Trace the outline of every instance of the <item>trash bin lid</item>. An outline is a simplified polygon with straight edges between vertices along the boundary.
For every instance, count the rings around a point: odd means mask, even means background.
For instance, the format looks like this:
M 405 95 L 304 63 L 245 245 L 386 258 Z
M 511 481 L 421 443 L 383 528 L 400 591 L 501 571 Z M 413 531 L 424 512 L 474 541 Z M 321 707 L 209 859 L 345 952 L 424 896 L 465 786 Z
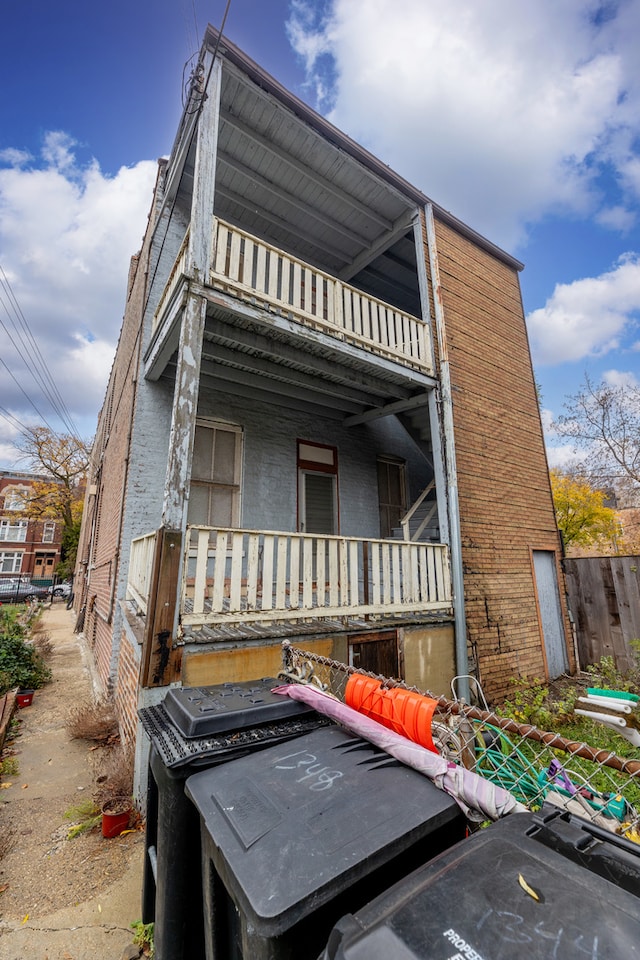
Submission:
M 274 678 L 263 678 L 251 681 L 219 684 L 211 686 L 171 688 L 162 702 L 165 712 L 183 736 L 189 738 L 201 737 L 214 733 L 226 732 L 270 722 L 311 712 L 311 708 L 288 697 L 271 693 L 272 689 L 281 683 Z
M 640 956 L 640 902 L 633 889 L 640 890 L 640 847 L 634 864 L 633 855 L 565 820 L 542 829 L 531 814 L 514 814 L 456 845 L 404 879 L 354 915 L 347 915 L 333 929 L 323 960 L 452 960 L 513 960 L 519 956 L 531 960 L 614 960 Z M 610 880 L 595 873 L 606 861 Z M 627 889 L 615 882 L 617 873 Z
M 231 894 L 259 935 L 275 936 L 414 845 L 462 817 L 457 804 L 422 775 L 396 761 L 377 747 L 334 726 L 319 729 L 292 741 L 191 776 L 184 787 L 200 813 L 203 842 Z

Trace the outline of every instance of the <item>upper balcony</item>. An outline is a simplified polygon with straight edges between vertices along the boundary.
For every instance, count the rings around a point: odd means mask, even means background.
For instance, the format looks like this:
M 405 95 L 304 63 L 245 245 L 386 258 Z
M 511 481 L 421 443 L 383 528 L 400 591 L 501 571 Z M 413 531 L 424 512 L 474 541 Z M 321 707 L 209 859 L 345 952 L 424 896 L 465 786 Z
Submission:
M 289 319 L 308 329 L 322 332 L 332 338 L 428 375 L 433 375 L 433 352 L 429 325 L 418 318 L 357 288 L 218 218 L 213 218 L 213 260 L 208 285 L 269 314 Z M 189 237 L 187 233 L 156 309 L 153 326 L 154 332 L 160 327 L 175 304 L 187 279 L 187 254 Z

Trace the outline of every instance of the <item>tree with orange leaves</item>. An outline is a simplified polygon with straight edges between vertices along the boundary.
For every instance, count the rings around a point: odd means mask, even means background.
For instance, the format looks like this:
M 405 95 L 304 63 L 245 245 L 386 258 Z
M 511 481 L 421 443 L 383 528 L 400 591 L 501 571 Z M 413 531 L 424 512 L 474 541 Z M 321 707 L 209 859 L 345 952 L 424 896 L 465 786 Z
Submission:
M 32 484 L 31 491 L 24 512 L 26 516 L 39 519 L 57 519 L 63 522 L 62 559 L 57 571 L 60 576 L 69 576 L 73 571 L 81 522 L 87 473 L 91 443 L 72 435 L 56 433 L 47 427 L 33 426 L 24 434 L 18 445 L 22 453 L 22 459 L 42 478 Z

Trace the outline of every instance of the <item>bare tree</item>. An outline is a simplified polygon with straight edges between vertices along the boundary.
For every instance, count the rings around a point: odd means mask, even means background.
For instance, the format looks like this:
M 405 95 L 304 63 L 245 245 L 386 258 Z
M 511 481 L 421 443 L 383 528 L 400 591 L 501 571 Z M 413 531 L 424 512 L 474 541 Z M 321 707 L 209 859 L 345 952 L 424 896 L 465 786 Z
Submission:
M 569 397 L 565 405 L 566 413 L 558 418 L 554 425 L 560 435 L 573 441 L 577 452 L 581 450 L 583 458 L 582 468 L 600 488 L 608 485 L 618 487 L 630 481 L 636 492 L 640 481 L 640 386 L 616 386 L 602 382 L 595 385 L 586 374 L 584 385 L 576 395 Z

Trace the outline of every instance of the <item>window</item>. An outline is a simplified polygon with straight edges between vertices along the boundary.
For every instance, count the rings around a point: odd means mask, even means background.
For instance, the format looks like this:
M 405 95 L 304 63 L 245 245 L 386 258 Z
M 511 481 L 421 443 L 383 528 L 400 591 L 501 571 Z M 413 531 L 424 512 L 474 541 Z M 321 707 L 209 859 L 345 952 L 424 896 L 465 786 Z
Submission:
M 188 515 L 188 523 L 217 527 L 238 527 L 240 520 L 241 465 L 242 461 L 242 429 L 238 426 L 211 421 L 197 421 L 194 444 Z
M 19 511 L 25 509 L 28 497 L 28 489 L 25 487 L 6 487 L 4 493 L 4 511 Z
M 298 440 L 298 526 L 300 531 L 312 534 L 337 534 L 339 530 L 338 492 L 337 481 L 337 448 Z
M 22 542 L 26 541 L 28 522 L 27 520 L 13 521 L 3 519 L 0 523 L 0 540 L 11 542 Z
M 45 521 L 43 528 L 42 542 L 46 543 L 50 543 L 54 541 L 55 535 L 56 525 L 54 521 Z
M 23 552 L 12 552 L 0 551 L 0 573 L 20 573 L 21 568 Z

